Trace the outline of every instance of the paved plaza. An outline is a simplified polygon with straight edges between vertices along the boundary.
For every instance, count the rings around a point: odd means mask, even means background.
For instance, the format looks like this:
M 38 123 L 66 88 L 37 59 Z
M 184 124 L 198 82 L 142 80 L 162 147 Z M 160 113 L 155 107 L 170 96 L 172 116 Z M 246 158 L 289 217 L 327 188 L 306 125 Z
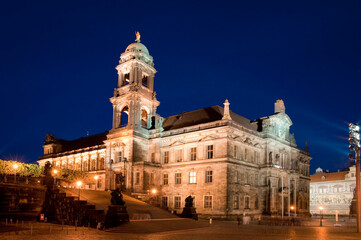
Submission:
M 149 205 L 145 203 L 125 195 L 124 198 L 127 204 L 130 217 L 130 222 L 114 228 L 103 231 L 85 227 L 79 227 L 47 223 L 31 222 L 19 222 L 5 225 L 5 221 L 0 223 L 0 240 L 15 239 L 32 239 L 36 240 L 45 239 L 49 240 L 76 239 L 95 239 L 93 240 L 104 239 L 110 240 L 117 239 L 140 239 L 184 240 L 191 239 L 225 239 L 229 240 L 236 239 L 260 239 L 264 240 L 271 239 L 299 239 L 303 240 L 308 239 L 327 240 L 346 239 L 361 239 L 361 234 L 356 233 L 356 223 L 342 220 L 340 227 L 334 227 L 335 219 L 323 219 L 323 227 L 319 227 L 319 219 L 312 219 L 302 222 L 302 226 L 288 226 L 266 225 L 262 223 L 253 222 L 249 225 L 240 225 L 235 221 L 225 221 L 213 220 L 211 225 L 208 220 L 198 220 L 186 219 L 180 218 L 164 210 Z M 81 198 L 97 205 L 97 209 L 106 209 L 110 200 L 109 192 L 81 191 Z M 71 190 L 67 190 L 67 194 L 77 194 L 77 191 Z
M 58 240 L 67 239 L 85 239 L 105 239 L 109 240 L 118 239 L 162 239 L 166 240 L 201 239 L 211 240 L 212 239 L 260 239 L 264 240 L 271 239 L 316 239 L 320 240 L 353 239 L 361 239 L 361 234 L 355 233 L 355 227 L 344 226 L 340 227 L 327 226 L 321 227 L 294 227 L 255 225 L 244 225 L 238 226 L 237 222 L 233 222 L 213 221 L 212 226 L 206 221 L 197 221 L 186 219 L 176 219 L 170 220 L 132 221 L 125 225 L 105 231 L 82 227 L 75 228 L 74 226 L 63 226 L 55 224 L 43 223 L 32 223 L 32 232 L 30 223 L 24 223 L 23 228 L 19 222 L 18 227 L 1 224 L 0 239 L 4 240 L 11 239 L 32 239 L 36 240 L 43 239 L 54 239 Z

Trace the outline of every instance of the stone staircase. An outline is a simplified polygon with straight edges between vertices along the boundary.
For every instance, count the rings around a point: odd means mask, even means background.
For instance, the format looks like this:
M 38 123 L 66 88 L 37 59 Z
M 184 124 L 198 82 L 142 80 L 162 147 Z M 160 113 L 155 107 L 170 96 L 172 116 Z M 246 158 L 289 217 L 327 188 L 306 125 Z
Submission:
M 88 202 L 84 200 L 79 200 L 78 197 L 67 196 L 65 192 L 62 192 L 58 189 L 52 189 L 51 192 L 50 204 L 54 212 L 48 213 L 50 216 L 49 220 L 53 222 L 71 225 L 95 227 L 100 226 L 104 226 L 106 220 L 106 216 L 104 210 L 97 210 L 95 204 L 88 204 Z

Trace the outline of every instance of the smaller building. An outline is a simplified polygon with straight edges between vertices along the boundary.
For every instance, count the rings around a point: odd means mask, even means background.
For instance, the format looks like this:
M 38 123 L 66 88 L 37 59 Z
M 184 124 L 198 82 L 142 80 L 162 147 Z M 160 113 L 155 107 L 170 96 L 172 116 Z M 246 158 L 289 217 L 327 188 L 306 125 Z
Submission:
M 316 169 L 316 173 L 310 176 L 311 179 L 310 184 L 310 214 L 320 214 L 320 210 L 319 207 L 323 206 L 323 214 L 328 215 L 335 215 L 337 210 L 339 215 L 350 215 L 350 210 L 351 202 L 353 197 L 356 184 L 356 171 L 354 166 L 349 169 L 350 170 L 335 172 L 325 172 L 320 168 Z

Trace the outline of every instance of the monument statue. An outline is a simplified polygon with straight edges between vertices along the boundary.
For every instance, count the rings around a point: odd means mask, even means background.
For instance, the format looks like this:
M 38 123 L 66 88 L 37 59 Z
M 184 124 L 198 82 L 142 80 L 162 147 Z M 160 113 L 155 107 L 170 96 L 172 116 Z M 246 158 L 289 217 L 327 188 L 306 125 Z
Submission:
M 125 204 L 124 199 L 123 201 L 123 196 L 119 188 L 116 188 L 118 189 L 112 191 L 111 194 L 112 198 L 111 199 L 111 204 L 113 205 L 117 205 L 124 206 Z
M 198 214 L 197 214 L 195 209 L 193 205 L 193 198 L 190 194 L 185 200 L 185 206 L 181 215 L 184 218 L 191 218 L 197 220 L 198 218 Z
M 193 197 L 192 196 L 188 196 L 185 200 L 185 207 L 193 207 Z

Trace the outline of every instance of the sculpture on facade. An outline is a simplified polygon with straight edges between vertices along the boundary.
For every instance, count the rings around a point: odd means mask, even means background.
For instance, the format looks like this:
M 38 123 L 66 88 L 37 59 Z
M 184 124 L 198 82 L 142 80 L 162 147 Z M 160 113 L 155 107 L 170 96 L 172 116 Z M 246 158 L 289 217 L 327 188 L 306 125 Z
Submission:
M 134 41 L 139 42 L 140 42 L 140 38 L 141 36 L 138 30 L 135 34 L 136 36 L 136 40 Z

